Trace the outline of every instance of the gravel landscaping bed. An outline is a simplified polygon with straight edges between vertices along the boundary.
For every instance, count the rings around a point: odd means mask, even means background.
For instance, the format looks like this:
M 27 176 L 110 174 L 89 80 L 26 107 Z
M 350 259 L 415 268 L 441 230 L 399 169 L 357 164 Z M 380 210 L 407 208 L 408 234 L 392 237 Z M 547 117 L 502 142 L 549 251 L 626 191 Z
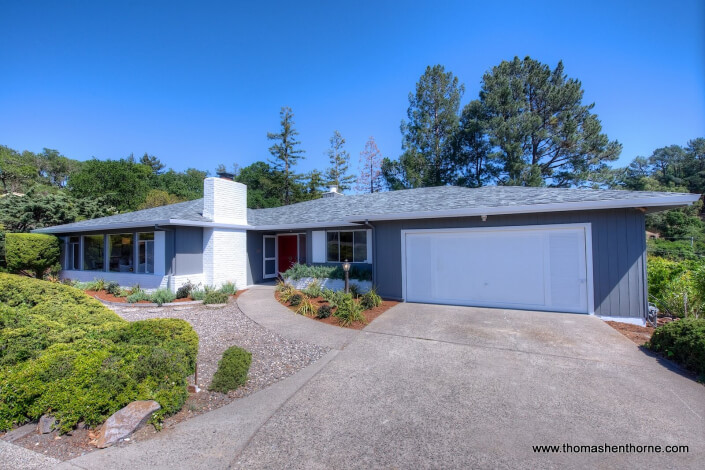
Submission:
M 166 429 L 184 420 L 227 404 L 234 400 L 258 391 L 295 373 L 325 355 L 329 349 L 312 344 L 284 338 L 252 321 L 239 310 L 236 302 L 231 299 L 228 305 L 210 306 L 201 304 L 179 305 L 150 308 L 112 305 L 108 306 L 124 319 L 134 321 L 152 318 L 178 318 L 188 321 L 199 335 L 198 372 L 198 385 L 202 390 L 198 393 L 191 394 L 184 407 L 179 413 L 166 419 L 163 424 Z M 246 385 L 226 394 L 207 391 L 223 352 L 233 344 L 252 352 L 252 361 Z M 14 443 L 54 458 L 66 460 L 94 450 L 88 443 L 90 439 L 89 430 L 82 430 L 59 437 L 54 433 L 43 435 L 32 433 Z M 133 435 L 130 440 L 118 445 L 128 445 L 132 442 L 146 439 L 157 432 L 153 426 L 145 426 Z

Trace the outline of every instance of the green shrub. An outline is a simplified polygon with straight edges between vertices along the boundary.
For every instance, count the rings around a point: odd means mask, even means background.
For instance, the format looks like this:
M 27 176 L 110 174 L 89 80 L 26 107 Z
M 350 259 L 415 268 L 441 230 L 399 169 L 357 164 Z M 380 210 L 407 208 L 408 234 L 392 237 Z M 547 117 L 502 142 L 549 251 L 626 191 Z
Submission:
M 349 292 L 353 297 L 354 298 L 359 298 L 361 294 L 359 286 L 356 284 L 350 283 L 349 286 Z
M 6 269 L 5 252 L 5 234 L 4 227 L 1 223 L 0 226 L 0 272 L 2 272 L 2 270 Z
M 122 292 L 121 288 L 118 283 L 114 281 L 109 281 L 105 286 L 105 291 L 110 294 L 116 296 L 120 296 Z
M 318 308 L 316 318 L 320 319 L 324 319 L 330 317 L 332 313 L 332 309 L 330 305 L 322 305 Z
M 221 360 L 219 361 L 218 368 L 209 387 L 209 390 L 225 393 L 231 390 L 235 390 L 240 386 L 245 384 L 247 380 L 247 376 L 251 363 L 251 353 L 234 345 L 225 351 Z
M 327 278 L 334 279 L 344 279 L 345 275 L 341 266 L 305 265 L 297 263 L 282 274 L 285 279 L 289 279 L 298 280 L 309 277 L 319 279 Z M 361 268 L 353 265 L 349 273 L 349 279 L 357 279 L 363 281 L 372 281 L 372 270 Z
M 292 297 L 292 296 L 297 295 L 297 291 L 291 286 L 287 286 L 279 291 L 279 296 L 281 301 L 284 302 L 289 302 Z
M 322 289 L 320 284 L 318 281 L 314 280 L 315 281 L 311 282 L 307 288 L 302 290 L 302 292 L 310 297 L 314 298 L 321 297 L 322 295 Z
M 667 284 L 673 280 L 678 275 L 685 271 L 689 268 L 689 263 L 674 261 L 660 257 L 649 257 L 647 260 L 647 276 L 649 295 L 656 299 L 660 300 L 664 297 Z
M 7 233 L 5 236 L 5 255 L 7 267 L 11 272 L 27 272 L 31 273 L 38 278 L 42 278 L 45 272 L 53 266 L 59 264 L 60 254 L 60 246 L 59 239 L 52 235 L 24 233 Z
M 334 316 L 338 318 L 342 326 L 348 326 L 355 322 L 367 322 L 363 314 L 363 307 L 349 294 L 344 294 L 342 296 L 336 305 L 337 308 Z
M 302 301 L 304 297 L 300 294 L 295 294 L 291 296 L 289 300 L 289 304 L 294 307 L 299 305 Z
M 701 380 L 705 380 L 705 318 L 688 318 L 667 323 L 657 328 L 654 332 L 647 346 L 651 349 L 661 353 L 699 375 Z
M 362 307 L 367 310 L 380 306 L 382 304 L 382 300 L 380 296 L 376 292 L 374 289 L 372 289 L 366 293 L 361 297 L 360 302 Z
M 99 302 L 75 288 L 66 285 L 4 274 L 0 275 L 0 364 L 0 431 L 33 420 L 48 412 L 57 417 L 62 431 L 70 431 L 80 420 L 91 426 L 99 424 L 116 411 L 135 400 L 156 400 L 163 407 L 154 416 L 155 421 L 179 410 L 187 397 L 186 378 L 193 373 L 198 349 L 198 336 L 187 322 L 175 319 L 160 319 L 126 322 Z
M 207 291 L 204 296 L 203 301 L 204 304 L 224 304 L 228 302 L 228 295 L 222 292 L 218 291 Z
M 191 294 L 194 289 L 194 285 L 189 281 L 188 281 L 176 290 L 176 299 L 179 299 L 188 298 Z
M 162 288 L 155 291 L 151 294 L 150 299 L 153 303 L 156 303 L 159 307 L 166 303 L 172 303 L 176 298 L 176 294 L 169 289 Z
M 316 306 L 310 298 L 304 295 L 296 312 L 296 313 L 307 316 L 313 316 L 316 312 Z
M 148 293 L 141 289 L 137 290 L 132 289 L 134 290 L 126 296 L 126 301 L 129 303 L 136 303 L 140 301 L 151 301 L 151 297 Z
M 191 295 L 192 300 L 200 300 L 200 301 L 204 300 L 206 293 L 207 292 L 203 289 L 196 289 L 192 290 Z
M 227 295 L 234 295 L 237 291 L 237 289 L 234 283 L 228 281 L 228 282 L 224 283 L 220 288 L 219 291 Z

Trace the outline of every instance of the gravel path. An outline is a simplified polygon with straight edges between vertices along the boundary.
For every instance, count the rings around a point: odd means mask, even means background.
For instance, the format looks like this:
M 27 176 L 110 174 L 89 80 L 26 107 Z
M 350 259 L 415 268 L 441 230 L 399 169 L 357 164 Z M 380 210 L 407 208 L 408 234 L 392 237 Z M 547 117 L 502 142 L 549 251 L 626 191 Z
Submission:
M 200 305 L 174 306 L 155 308 L 109 306 L 123 318 L 129 321 L 143 320 L 150 318 L 179 318 L 187 321 L 193 326 L 199 337 L 198 372 L 198 384 L 201 389 L 206 390 L 211 381 L 223 352 L 229 347 L 236 345 L 252 352 L 252 362 L 247 383 L 236 391 L 231 393 L 233 397 L 245 396 L 289 376 L 323 356 L 329 349 L 305 342 L 286 339 L 255 323 L 242 313 L 232 300 L 228 305 L 215 307 Z

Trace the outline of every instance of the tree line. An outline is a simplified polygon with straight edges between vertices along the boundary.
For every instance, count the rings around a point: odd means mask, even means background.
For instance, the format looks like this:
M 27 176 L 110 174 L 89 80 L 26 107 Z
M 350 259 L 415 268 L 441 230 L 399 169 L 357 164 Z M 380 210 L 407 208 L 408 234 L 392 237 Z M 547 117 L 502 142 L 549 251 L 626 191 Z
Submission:
M 705 138 L 695 138 L 683 146 L 672 145 L 655 150 L 650 157 L 639 156 L 626 168 L 613 168 L 609 165 L 620 156 L 622 144 L 607 137 L 592 104 L 583 103 L 584 91 L 580 80 L 568 76 L 561 61 L 554 68 L 528 57 L 514 58 L 489 69 L 482 77 L 479 95 L 461 107 L 466 87 L 441 65 L 428 66 L 408 97 L 409 107 L 400 127 L 402 151 L 398 158 L 383 157 L 372 136 L 359 156 L 357 175 L 351 171 L 351 158 L 345 137 L 336 129 L 329 140 L 328 167 L 304 173 L 297 171 L 298 162 L 307 157 L 295 125 L 293 109 L 282 107 L 277 131 L 267 133 L 269 157 L 242 168 L 230 163 L 235 180 L 248 185 L 248 208 L 274 207 L 318 198 L 332 184 L 342 191 L 372 192 L 444 185 L 475 187 L 487 185 L 513 185 L 705 192 Z M 49 148 L 37 153 L 0 146 L 0 223 L 9 231 L 20 231 L 194 199 L 202 197 L 202 181 L 210 172 L 191 168 L 181 172 L 166 168 L 158 157 L 145 153 L 140 159 L 132 155 L 115 160 L 74 161 Z M 698 207 L 648 217 L 649 227 L 672 238 L 685 238 L 704 233 Z M 215 171 L 228 171 L 223 163 Z

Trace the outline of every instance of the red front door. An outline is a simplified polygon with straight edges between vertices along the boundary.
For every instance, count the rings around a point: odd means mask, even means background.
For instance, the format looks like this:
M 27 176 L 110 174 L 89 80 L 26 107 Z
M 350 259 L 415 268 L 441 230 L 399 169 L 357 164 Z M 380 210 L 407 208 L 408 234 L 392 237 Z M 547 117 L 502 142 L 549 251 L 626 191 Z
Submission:
M 278 272 L 283 273 L 296 263 L 298 258 L 298 235 L 281 235 L 277 237 L 278 249 Z

